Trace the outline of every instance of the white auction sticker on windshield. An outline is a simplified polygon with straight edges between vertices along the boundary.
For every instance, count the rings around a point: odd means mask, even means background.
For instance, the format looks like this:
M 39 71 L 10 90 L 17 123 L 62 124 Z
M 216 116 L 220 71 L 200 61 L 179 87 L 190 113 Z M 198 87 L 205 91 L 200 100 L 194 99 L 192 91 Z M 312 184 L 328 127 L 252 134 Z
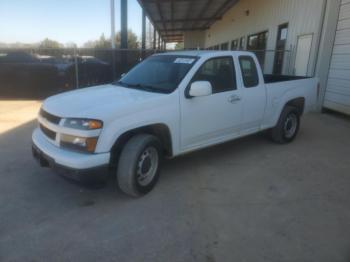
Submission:
M 175 63 L 190 64 L 192 64 L 195 60 L 196 59 L 188 58 L 178 58 L 173 62 Z

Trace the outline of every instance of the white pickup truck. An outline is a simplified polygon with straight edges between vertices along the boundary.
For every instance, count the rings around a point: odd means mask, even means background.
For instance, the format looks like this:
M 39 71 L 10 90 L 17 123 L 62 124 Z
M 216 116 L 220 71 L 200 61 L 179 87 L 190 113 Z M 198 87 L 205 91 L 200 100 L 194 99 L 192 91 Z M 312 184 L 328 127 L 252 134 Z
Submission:
M 122 191 L 131 196 L 140 196 L 152 190 L 159 177 L 160 165 L 163 157 L 175 157 L 196 150 L 215 145 L 268 129 L 273 140 L 281 144 L 290 142 L 297 136 L 301 115 L 313 109 L 316 102 L 319 90 L 318 80 L 313 78 L 286 76 L 263 75 L 256 56 L 250 52 L 210 51 L 187 51 L 153 55 L 137 65 L 115 83 L 67 92 L 51 97 L 44 101 L 38 117 L 39 127 L 35 129 L 32 136 L 34 157 L 44 166 L 49 166 L 79 179 L 93 175 L 104 177 L 108 174 L 115 174 L 118 186 Z

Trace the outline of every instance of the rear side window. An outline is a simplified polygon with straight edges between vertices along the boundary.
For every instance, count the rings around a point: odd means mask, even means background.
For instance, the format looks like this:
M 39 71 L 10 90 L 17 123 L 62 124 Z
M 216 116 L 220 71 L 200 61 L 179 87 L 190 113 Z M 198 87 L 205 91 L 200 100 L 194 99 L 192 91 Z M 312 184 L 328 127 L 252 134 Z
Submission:
M 239 59 L 240 64 L 241 68 L 243 81 L 246 88 L 249 88 L 258 86 L 259 82 L 259 78 L 258 73 L 256 66 L 256 64 L 253 58 L 249 56 L 241 56 Z
M 219 93 L 237 89 L 236 88 L 235 70 L 234 68 L 233 61 L 232 57 L 222 57 L 218 58 L 214 58 L 209 60 L 205 62 L 197 72 L 191 82 L 200 81 L 209 81 L 211 84 L 213 89 L 213 93 Z

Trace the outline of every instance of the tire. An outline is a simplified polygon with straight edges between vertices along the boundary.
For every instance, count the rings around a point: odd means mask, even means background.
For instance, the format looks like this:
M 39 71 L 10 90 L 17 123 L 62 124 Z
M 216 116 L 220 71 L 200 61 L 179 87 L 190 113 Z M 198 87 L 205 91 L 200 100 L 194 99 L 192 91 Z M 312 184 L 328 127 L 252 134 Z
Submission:
M 131 138 L 126 144 L 122 150 L 119 160 L 117 171 L 117 182 L 121 191 L 130 196 L 135 197 L 139 197 L 148 193 L 153 189 L 159 178 L 162 155 L 161 144 L 157 138 L 151 135 L 145 134 L 139 134 Z
M 294 140 L 298 133 L 300 125 L 300 114 L 297 108 L 290 106 L 286 106 L 283 110 L 276 126 L 270 130 L 270 135 L 272 140 L 277 143 L 282 144 L 286 144 L 291 142 Z

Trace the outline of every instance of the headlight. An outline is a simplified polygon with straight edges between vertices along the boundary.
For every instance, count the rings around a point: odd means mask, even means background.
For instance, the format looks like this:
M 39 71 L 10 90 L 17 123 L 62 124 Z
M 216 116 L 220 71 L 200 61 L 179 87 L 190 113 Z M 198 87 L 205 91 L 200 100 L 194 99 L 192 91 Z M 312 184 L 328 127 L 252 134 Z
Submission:
M 88 119 L 70 118 L 66 118 L 64 122 L 64 126 L 70 128 L 78 129 L 83 130 L 90 130 L 101 129 L 103 125 L 103 122 L 99 120 Z
M 60 145 L 62 147 L 68 148 L 74 150 L 92 153 L 94 152 L 97 144 L 98 137 L 88 137 L 88 138 L 73 136 L 71 135 L 61 134 Z

